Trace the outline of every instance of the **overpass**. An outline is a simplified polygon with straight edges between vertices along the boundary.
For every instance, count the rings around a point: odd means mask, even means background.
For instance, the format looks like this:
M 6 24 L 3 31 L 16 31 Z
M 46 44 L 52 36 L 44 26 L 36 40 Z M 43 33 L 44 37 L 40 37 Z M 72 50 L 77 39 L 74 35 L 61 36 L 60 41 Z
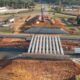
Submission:
M 23 58 L 36 59 L 42 59 L 40 60 L 45 59 L 50 59 L 48 60 L 57 59 L 67 59 L 70 57 L 65 55 L 64 56 L 64 52 L 62 46 L 61 41 L 59 36 L 44 35 L 33 35 L 31 39 L 30 44 L 28 50 L 28 52 L 20 54 L 18 56 L 10 58 L 8 59 L 15 59 L 18 58 L 16 59 L 21 58 L 25 59 Z
M 17 38 L 24 38 L 22 39 L 26 38 L 24 39 L 29 38 L 30 40 L 30 44 L 29 45 L 28 52 L 20 54 L 16 56 L 11 57 L 8 59 L 24 58 L 22 59 L 27 58 L 31 59 L 29 58 L 34 59 L 69 59 L 70 57 L 70 55 L 65 55 L 62 47 L 61 40 L 62 39 L 64 39 L 71 40 L 69 39 L 74 40 L 80 40 L 80 37 L 76 36 L 76 37 L 71 36 L 73 37 L 68 36 L 70 37 L 66 36 L 65 38 L 65 36 L 51 35 L 39 35 L 35 34 L 37 35 L 32 34 L 34 35 L 26 34 L 1 34 L 0 37 L 9 37 L 14 38 L 12 37 Z

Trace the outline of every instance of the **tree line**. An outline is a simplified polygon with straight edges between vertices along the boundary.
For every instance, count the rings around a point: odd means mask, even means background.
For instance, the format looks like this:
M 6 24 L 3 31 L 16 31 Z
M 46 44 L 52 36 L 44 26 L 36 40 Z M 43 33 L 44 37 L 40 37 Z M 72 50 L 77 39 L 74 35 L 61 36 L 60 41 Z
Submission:
M 80 4 L 80 0 L 0 0 L 0 7 L 6 6 L 14 8 L 30 8 L 35 5 L 35 2 L 41 2 L 41 1 L 46 3 L 59 4 L 60 1 L 62 4 Z
M 32 8 L 30 7 L 34 6 L 34 1 L 32 0 L 0 0 L 0 7 L 6 6 L 6 7 L 19 8 Z
M 73 4 L 79 4 L 80 6 L 80 0 L 34 0 L 37 2 L 42 1 L 48 3 L 60 4 L 58 3 L 61 2 L 64 4 L 68 4 L 66 5 Z

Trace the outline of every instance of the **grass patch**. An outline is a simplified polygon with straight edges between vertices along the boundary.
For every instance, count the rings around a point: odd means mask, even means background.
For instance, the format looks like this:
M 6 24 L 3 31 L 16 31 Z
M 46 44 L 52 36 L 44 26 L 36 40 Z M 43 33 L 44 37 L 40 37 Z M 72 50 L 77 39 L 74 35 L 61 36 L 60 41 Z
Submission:
M 74 36 L 72 37 L 79 36 L 80 38 L 80 34 L 64 34 L 64 36 Z
M 75 27 L 72 25 L 67 25 L 68 29 L 71 29 Z
M 10 29 L 6 27 L 7 28 L 3 27 L 0 27 L 0 33 L 12 33 L 11 29 Z
M 63 14 L 59 13 L 54 13 L 56 14 L 52 17 L 55 18 L 76 18 L 76 16 L 68 15 Z
M 80 80 L 80 75 L 76 77 L 76 80 Z

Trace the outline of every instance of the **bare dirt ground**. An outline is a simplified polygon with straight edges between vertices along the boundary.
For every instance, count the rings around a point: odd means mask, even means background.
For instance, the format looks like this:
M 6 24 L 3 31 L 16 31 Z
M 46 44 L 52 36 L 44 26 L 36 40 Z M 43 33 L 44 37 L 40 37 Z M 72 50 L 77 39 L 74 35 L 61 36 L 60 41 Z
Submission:
M 29 42 L 25 41 L 24 39 L 14 38 L 0 38 L 0 47 L 15 46 L 15 47 L 18 46 L 22 46 L 26 47 L 29 46 Z
M 41 60 L 16 60 L 12 61 L 12 63 L 3 68 L 0 69 L 0 80 L 61 80 L 68 79 L 75 75 L 78 75 L 80 72 L 80 68 L 77 67 L 73 62 L 68 60 L 61 61 L 57 60 L 59 61 L 51 61 L 43 60 L 45 61 Z

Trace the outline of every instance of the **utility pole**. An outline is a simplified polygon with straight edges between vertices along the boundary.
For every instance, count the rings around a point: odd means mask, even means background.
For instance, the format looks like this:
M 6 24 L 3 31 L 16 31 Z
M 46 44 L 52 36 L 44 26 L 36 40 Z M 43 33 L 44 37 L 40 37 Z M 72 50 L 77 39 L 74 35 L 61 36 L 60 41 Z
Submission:
M 78 9 L 78 15 L 80 15 L 80 6 Z
M 59 0 L 59 4 L 60 12 L 62 11 L 62 0 Z
M 41 21 L 44 22 L 44 16 L 43 7 L 42 0 L 40 0 L 41 6 Z

